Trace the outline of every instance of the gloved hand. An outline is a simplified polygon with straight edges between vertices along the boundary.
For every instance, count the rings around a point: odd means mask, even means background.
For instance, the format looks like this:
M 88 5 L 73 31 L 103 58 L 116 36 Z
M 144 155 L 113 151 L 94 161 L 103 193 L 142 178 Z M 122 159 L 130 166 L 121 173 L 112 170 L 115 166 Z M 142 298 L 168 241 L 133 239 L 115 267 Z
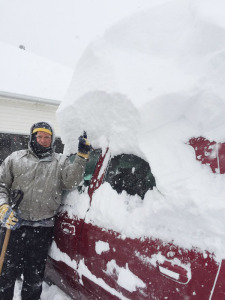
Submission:
M 78 152 L 77 154 L 81 157 L 86 158 L 84 159 L 88 159 L 89 158 L 89 154 L 91 149 L 91 145 L 89 141 L 87 139 L 87 135 L 85 131 L 84 130 L 83 136 L 81 136 L 79 137 Z
M 14 230 L 20 226 L 19 222 L 19 218 L 17 218 L 17 215 L 15 211 L 13 211 L 11 207 L 7 204 L 2 204 L 4 205 L 0 206 L 0 220 L 2 223 L 2 225 L 8 229 Z

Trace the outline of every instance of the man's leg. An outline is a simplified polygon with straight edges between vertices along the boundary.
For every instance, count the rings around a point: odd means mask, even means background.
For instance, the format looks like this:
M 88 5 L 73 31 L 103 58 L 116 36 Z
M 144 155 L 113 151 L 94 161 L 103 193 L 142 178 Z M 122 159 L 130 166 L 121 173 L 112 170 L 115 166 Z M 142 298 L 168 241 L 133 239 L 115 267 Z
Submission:
M 42 290 L 42 284 L 44 276 L 45 267 L 48 251 L 52 241 L 53 228 L 45 227 L 28 227 L 29 234 L 27 235 L 26 248 L 25 258 L 24 265 L 24 280 L 21 295 L 23 300 L 39 300 Z
M 13 299 L 14 290 L 15 282 L 17 278 L 21 274 L 22 270 L 23 261 L 22 257 L 23 253 L 23 238 L 24 234 L 22 229 L 18 229 L 14 231 L 11 231 L 10 237 L 4 262 L 2 272 L 0 278 L 0 300 L 9 300 Z M 5 231 L 5 229 L 1 228 L 0 231 L 1 239 L 3 243 Z M 2 244 L 0 247 L 1 247 L 2 250 Z

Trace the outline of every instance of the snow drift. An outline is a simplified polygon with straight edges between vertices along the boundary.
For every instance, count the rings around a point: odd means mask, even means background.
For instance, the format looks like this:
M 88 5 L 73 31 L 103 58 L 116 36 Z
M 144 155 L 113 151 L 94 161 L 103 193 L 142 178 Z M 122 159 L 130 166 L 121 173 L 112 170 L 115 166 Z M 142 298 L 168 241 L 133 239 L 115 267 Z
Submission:
M 92 206 L 87 216 L 87 220 L 103 227 L 116 230 L 129 237 L 151 236 L 169 241 L 173 240 L 178 245 L 189 248 L 194 247 L 215 252 L 218 261 L 225 254 L 224 236 L 225 232 L 224 214 L 225 210 L 225 202 L 224 175 L 212 173 L 208 166 L 204 166 L 196 161 L 193 148 L 187 144 L 190 138 L 201 136 L 220 142 L 224 141 L 225 88 L 224 84 L 225 74 L 224 68 L 225 44 L 225 23 L 221 16 L 216 13 L 223 10 L 225 5 L 221 2 L 179 0 L 168 2 L 134 15 L 116 24 L 107 30 L 104 36 L 93 42 L 86 50 L 76 68 L 71 85 L 65 98 L 57 113 L 66 153 L 73 152 L 77 145 L 77 138 L 85 128 L 94 146 L 105 148 L 108 144 L 113 155 L 124 152 L 135 154 L 147 158 L 156 179 L 157 189 L 148 192 L 142 202 L 125 194 L 117 195 L 106 182 L 94 195 Z M 74 191 L 70 197 L 74 198 L 75 206 L 82 206 L 84 202 L 78 200 Z M 120 206 L 120 213 L 112 213 L 117 211 Z

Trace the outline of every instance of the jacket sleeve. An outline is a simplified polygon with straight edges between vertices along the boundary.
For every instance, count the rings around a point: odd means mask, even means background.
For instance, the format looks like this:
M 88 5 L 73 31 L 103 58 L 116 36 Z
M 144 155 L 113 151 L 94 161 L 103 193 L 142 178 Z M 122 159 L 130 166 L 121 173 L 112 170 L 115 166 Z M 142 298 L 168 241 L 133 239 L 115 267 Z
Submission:
M 80 184 L 83 179 L 85 168 L 87 162 L 88 161 L 76 155 L 74 160 L 74 156 L 70 157 L 67 158 L 64 163 L 62 167 L 62 185 L 63 189 L 72 189 Z
M 9 203 L 9 191 L 11 187 L 13 180 L 13 176 L 11 170 L 11 166 L 10 168 L 11 162 L 10 157 L 9 155 L 3 162 L 0 167 L 0 206 L 6 203 Z

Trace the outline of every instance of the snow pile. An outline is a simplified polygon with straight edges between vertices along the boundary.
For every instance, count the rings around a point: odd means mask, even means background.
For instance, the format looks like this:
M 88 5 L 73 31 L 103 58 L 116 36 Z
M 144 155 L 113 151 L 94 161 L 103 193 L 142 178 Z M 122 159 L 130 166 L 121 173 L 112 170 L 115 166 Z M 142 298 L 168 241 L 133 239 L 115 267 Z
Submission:
M 59 120 L 65 146 L 65 152 L 68 154 L 76 152 L 77 148 L 78 138 L 83 132 L 83 129 L 87 131 L 88 138 L 91 142 L 93 147 L 96 148 L 100 147 L 105 148 L 109 145 L 111 150 L 116 153 L 121 153 L 125 151 L 129 148 L 129 152 L 139 153 L 137 142 L 138 132 L 140 121 L 139 113 L 132 103 L 124 96 L 120 94 L 111 94 L 101 91 L 96 91 L 87 93 L 80 97 L 73 103 L 64 109 L 63 114 L 59 114 L 58 119 Z M 65 117 L 67 121 L 65 123 Z
M 156 179 L 157 189 L 148 192 L 142 202 L 137 196 L 129 196 L 125 192 L 119 195 L 106 183 L 94 194 L 91 208 L 87 215 L 87 221 L 119 232 L 123 235 L 132 237 L 151 236 L 168 241 L 172 240 L 180 246 L 189 248 L 193 246 L 215 252 L 218 260 L 225 254 L 224 229 L 225 200 L 224 175 L 213 174 L 208 166 L 204 166 L 196 161 L 193 148 L 187 144 L 191 137 L 203 136 L 211 140 L 223 143 L 225 135 L 225 102 L 224 98 L 225 90 L 224 82 L 225 76 L 224 60 L 225 50 L 225 22 L 221 16 L 217 18 L 216 12 L 224 11 L 225 5 L 220 0 L 212 4 L 210 0 L 176 0 L 158 6 L 132 16 L 110 28 L 103 37 L 93 42 L 83 55 L 75 71 L 72 82 L 64 101 L 57 112 L 67 153 L 73 152 L 77 145 L 76 139 L 84 129 L 88 131 L 89 138 L 95 147 L 109 145 L 112 155 L 125 152 L 137 154 L 146 158 Z M 79 207 L 85 205 L 78 198 L 72 212 L 82 218 Z M 71 193 L 70 200 L 76 198 Z

